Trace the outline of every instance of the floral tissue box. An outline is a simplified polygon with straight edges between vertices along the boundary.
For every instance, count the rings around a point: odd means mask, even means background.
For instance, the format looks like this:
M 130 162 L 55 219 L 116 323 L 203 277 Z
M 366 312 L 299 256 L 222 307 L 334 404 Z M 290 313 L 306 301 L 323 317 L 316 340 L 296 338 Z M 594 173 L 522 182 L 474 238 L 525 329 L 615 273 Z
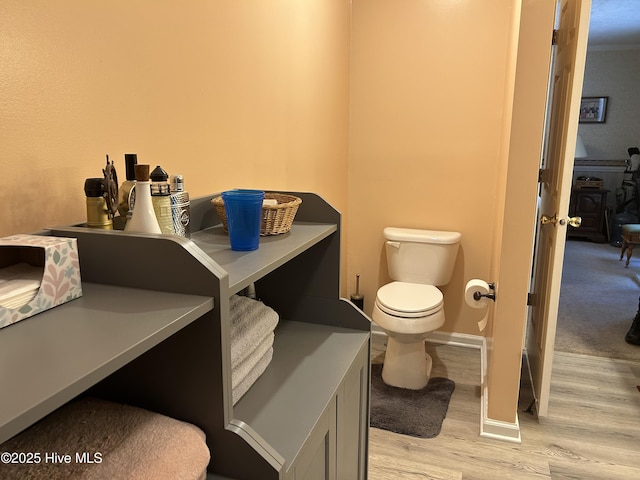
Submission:
M 77 243 L 76 238 L 69 238 L 35 235 L 22 234 L 0 238 L 0 329 L 66 302 L 82 296 L 82 292 Z

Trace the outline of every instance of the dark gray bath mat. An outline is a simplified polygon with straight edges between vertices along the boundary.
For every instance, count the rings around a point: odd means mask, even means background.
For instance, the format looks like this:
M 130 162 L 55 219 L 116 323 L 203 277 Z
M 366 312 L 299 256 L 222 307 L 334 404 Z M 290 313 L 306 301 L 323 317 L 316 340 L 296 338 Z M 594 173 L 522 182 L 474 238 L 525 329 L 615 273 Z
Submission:
M 427 386 L 420 390 L 411 390 L 394 387 L 385 384 L 381 377 L 382 364 L 372 364 L 371 369 L 372 384 L 371 391 L 371 401 L 370 424 L 373 427 L 411 436 L 423 438 L 434 438 L 440 433 L 443 421 L 447 412 L 450 399 L 456 384 L 451 380 L 444 378 L 431 378 Z

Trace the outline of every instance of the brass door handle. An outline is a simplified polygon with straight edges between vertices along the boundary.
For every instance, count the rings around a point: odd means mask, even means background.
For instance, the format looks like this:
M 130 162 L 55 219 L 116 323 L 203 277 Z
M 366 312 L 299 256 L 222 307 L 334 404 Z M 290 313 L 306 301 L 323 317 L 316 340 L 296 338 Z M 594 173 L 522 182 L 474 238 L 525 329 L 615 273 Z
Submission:
M 540 222 L 544 225 L 551 224 L 555 225 L 558 221 L 558 217 L 556 213 L 552 217 L 546 214 L 542 214 L 540 218 Z
M 573 227 L 575 228 L 579 228 L 581 226 L 582 218 L 578 216 L 574 217 L 570 217 L 568 220 L 568 224 Z
M 576 228 L 580 227 L 582 220 L 580 216 L 571 217 L 568 219 L 558 219 L 558 215 L 554 214 L 552 217 L 543 213 L 540 218 L 540 222 L 544 225 L 548 224 L 552 224 L 554 225 L 559 224 L 563 226 L 568 223 L 572 227 Z

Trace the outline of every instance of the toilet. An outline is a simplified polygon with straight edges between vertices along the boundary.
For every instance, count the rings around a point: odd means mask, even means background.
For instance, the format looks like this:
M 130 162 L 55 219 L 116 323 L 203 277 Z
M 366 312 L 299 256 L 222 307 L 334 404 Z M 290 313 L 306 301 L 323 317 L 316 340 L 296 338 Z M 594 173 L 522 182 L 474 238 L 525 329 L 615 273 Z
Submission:
M 390 386 L 418 390 L 426 386 L 431 375 L 432 359 L 425 351 L 424 342 L 429 333 L 441 327 L 445 322 L 443 296 L 438 287 L 450 282 L 462 234 L 458 232 L 385 227 L 384 233 L 388 272 L 392 282 L 379 288 L 371 317 L 388 335 L 387 345 L 382 373 L 383 381 Z

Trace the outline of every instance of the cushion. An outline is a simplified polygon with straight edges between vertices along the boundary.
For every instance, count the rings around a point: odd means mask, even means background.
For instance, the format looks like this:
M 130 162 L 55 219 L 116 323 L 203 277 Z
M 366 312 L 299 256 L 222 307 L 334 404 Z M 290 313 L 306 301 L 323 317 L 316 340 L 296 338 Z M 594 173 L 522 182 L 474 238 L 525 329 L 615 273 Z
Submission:
M 624 224 L 626 225 L 622 225 L 622 230 L 623 234 L 640 234 L 640 224 Z

